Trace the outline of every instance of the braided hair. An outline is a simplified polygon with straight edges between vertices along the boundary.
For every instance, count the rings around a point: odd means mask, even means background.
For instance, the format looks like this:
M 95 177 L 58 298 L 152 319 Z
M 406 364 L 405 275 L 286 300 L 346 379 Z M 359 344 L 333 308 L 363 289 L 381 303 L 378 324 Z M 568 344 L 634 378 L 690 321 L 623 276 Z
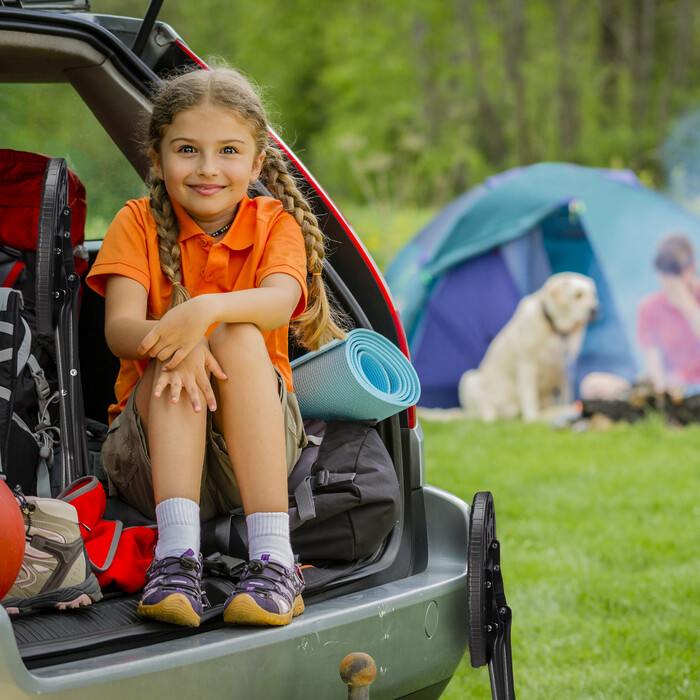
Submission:
M 164 82 L 156 96 L 147 136 L 149 152 L 154 155 L 159 152 L 165 129 L 179 112 L 207 103 L 229 109 L 249 124 L 256 146 L 256 155 L 265 152 L 260 181 L 283 205 L 285 210 L 295 218 L 303 234 L 310 278 L 306 310 L 292 324 L 292 330 L 299 343 L 313 350 L 335 338 L 343 338 L 343 315 L 331 302 L 322 274 L 325 251 L 325 237 L 311 208 L 288 169 L 286 157 L 270 137 L 266 114 L 260 98 L 251 85 L 241 74 L 229 68 L 222 67 L 211 70 L 195 70 L 178 75 Z M 172 285 L 171 308 L 191 298 L 182 283 L 180 247 L 178 241 L 179 225 L 164 183 L 152 167 L 147 177 L 152 215 L 155 219 L 159 241 L 160 268 Z

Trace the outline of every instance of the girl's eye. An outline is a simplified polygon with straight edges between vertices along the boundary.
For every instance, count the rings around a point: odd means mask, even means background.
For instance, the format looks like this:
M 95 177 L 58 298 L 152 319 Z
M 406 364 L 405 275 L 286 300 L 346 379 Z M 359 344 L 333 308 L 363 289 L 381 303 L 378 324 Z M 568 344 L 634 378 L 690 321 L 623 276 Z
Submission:
M 183 145 L 179 150 L 184 153 L 193 153 L 196 151 L 195 150 L 192 146 L 188 145 Z
M 235 148 L 231 146 L 227 146 L 222 149 L 222 153 L 227 154 L 234 154 L 237 152 Z

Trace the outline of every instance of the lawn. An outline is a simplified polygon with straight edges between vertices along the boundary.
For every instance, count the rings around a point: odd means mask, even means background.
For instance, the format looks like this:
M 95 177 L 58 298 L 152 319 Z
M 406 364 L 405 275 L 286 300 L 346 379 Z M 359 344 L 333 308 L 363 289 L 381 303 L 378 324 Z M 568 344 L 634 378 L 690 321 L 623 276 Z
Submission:
M 541 700 L 598 698 L 643 699 L 700 698 L 700 582 L 699 494 L 700 428 L 672 429 L 654 418 L 638 425 L 615 425 L 608 431 L 579 433 L 517 422 L 486 424 L 464 421 L 442 422 L 423 420 L 428 482 L 451 491 L 470 503 L 475 492 L 488 489 L 494 495 L 506 593 L 513 615 L 513 662 L 517 697 Z M 491 698 L 487 668 L 472 670 L 467 653 L 443 697 L 450 699 Z

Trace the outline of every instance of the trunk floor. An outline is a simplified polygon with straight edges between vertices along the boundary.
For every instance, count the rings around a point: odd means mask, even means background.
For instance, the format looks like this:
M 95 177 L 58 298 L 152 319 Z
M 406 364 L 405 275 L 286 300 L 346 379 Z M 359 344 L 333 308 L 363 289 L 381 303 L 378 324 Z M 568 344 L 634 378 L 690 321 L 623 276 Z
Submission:
M 95 656 L 104 653 L 111 653 L 124 649 L 151 644 L 199 633 L 204 630 L 222 627 L 221 604 L 206 609 L 199 628 L 188 628 L 144 619 L 137 614 L 139 594 L 127 597 L 120 595 L 80 609 L 63 611 L 48 611 L 16 616 L 12 618 L 13 628 L 20 654 L 28 669 L 42 667 Z
M 53 609 L 12 616 L 13 630 L 20 654 L 28 669 L 41 668 L 199 634 L 203 631 L 218 629 L 224 626 L 222 614 L 225 602 L 235 586 L 231 577 L 212 576 L 203 578 L 202 587 L 211 606 L 205 607 L 199 628 L 189 628 L 145 619 L 136 614 L 141 593 L 131 595 L 121 592 L 110 592 L 99 602 L 82 608 L 60 611 Z M 304 595 L 306 606 L 330 596 L 325 580 L 336 578 L 338 571 L 343 571 L 347 567 L 311 568 L 304 569 L 307 585 Z M 361 588 L 365 582 L 355 581 L 350 587 Z

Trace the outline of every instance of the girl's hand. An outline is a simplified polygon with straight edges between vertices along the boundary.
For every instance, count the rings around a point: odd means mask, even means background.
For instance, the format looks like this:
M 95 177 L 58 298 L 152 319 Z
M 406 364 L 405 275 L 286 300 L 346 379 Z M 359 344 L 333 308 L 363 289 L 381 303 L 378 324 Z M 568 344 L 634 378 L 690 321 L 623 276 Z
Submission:
M 163 370 L 171 370 L 178 366 L 193 350 L 203 338 L 211 322 L 206 312 L 206 307 L 203 296 L 194 298 L 167 311 L 157 324 L 144 337 L 138 349 L 141 354 L 156 358 L 163 363 Z
M 166 387 L 170 386 L 170 399 L 173 404 L 178 404 L 183 389 L 189 398 L 195 412 L 201 412 L 201 396 L 203 396 L 210 411 L 215 412 L 217 407 L 214 391 L 211 384 L 210 373 L 219 379 L 225 380 L 226 376 L 210 350 L 207 339 L 202 339 L 188 355 L 178 364 L 177 368 L 169 370 L 162 366 L 154 387 L 154 396 L 159 399 Z

